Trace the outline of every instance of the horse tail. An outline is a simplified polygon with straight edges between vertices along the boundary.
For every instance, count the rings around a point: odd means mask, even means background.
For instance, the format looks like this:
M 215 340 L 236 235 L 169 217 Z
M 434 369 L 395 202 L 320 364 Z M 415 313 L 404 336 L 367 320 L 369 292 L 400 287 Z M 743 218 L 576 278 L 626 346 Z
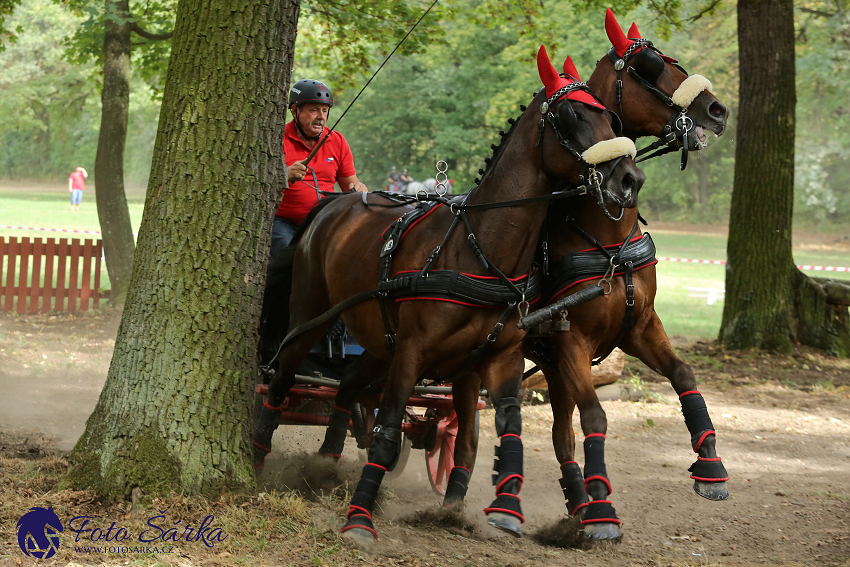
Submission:
M 258 361 L 260 365 L 266 365 L 274 358 L 280 345 L 288 332 L 289 322 L 289 304 L 292 286 L 293 268 L 296 249 L 301 237 L 319 212 L 342 194 L 332 194 L 317 203 L 299 226 L 290 244 L 274 253 L 269 260 L 260 323 L 258 349 Z

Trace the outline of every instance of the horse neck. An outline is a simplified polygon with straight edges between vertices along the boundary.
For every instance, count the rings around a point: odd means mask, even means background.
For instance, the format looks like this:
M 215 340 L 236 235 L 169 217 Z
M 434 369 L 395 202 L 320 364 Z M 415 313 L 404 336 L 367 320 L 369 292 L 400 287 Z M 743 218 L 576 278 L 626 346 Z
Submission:
M 490 261 L 509 276 L 515 276 L 527 272 L 532 262 L 548 203 L 543 202 L 468 212 L 469 220 L 480 246 Z M 499 156 L 486 173 L 480 185 L 469 199 L 469 204 L 497 203 L 548 194 L 552 192 L 552 183 L 541 167 L 540 149 L 535 147 L 536 135 L 536 122 L 533 117 L 523 115 Z

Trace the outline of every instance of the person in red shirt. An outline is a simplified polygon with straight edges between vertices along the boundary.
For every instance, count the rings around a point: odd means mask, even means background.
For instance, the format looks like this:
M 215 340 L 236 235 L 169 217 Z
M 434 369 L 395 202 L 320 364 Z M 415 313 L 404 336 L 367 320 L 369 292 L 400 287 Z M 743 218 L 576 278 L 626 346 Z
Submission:
M 332 93 L 325 84 L 314 80 L 300 80 L 293 85 L 289 97 L 289 107 L 294 119 L 286 124 L 283 143 L 289 186 L 285 190 L 274 219 L 271 249 L 272 254 L 290 243 L 298 226 L 312 208 L 323 196 L 321 192 L 334 192 L 334 185 L 338 184 L 342 191 L 368 191 L 367 187 L 357 179 L 350 147 L 342 135 L 334 130 L 306 167 L 303 162 L 327 130 L 326 125 L 330 109 L 333 105 Z
M 85 189 L 85 178 L 87 178 L 87 173 L 85 169 L 79 166 L 75 171 L 70 174 L 69 179 L 69 191 L 71 194 L 71 211 L 78 210 L 82 199 L 83 192 Z

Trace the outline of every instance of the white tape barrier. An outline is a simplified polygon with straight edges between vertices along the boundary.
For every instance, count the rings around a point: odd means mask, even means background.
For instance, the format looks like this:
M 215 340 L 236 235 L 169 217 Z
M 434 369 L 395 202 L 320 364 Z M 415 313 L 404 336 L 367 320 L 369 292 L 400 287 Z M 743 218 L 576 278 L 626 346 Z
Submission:
M 101 231 L 91 230 L 59 229 L 47 228 L 28 227 L 5 225 L 0 225 L 0 229 L 26 230 L 73 233 L 90 234 L 100 235 Z M 715 260 L 708 260 L 690 259 L 666 257 L 657 257 L 658 261 L 663 261 L 704 264 L 719 265 L 725 265 L 727 261 Z M 850 267 L 817 266 L 813 265 L 797 265 L 799 269 L 806 270 L 836 272 L 850 272 Z M 134 233 L 134 238 L 138 234 Z
M 709 260 L 689 259 L 665 257 L 656 257 L 660 261 L 691 263 L 719 265 L 726 265 L 727 261 L 715 260 Z M 805 270 L 835 272 L 850 272 L 850 267 L 821 266 L 813 265 L 797 265 L 798 269 Z

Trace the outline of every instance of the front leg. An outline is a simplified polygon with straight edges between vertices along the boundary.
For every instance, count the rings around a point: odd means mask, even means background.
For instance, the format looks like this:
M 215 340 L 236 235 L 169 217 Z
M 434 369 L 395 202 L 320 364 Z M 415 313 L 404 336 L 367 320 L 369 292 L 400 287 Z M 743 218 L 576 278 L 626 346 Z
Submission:
M 694 480 L 694 491 L 699 495 L 710 500 L 726 500 L 729 496 L 726 482 L 730 479 L 725 468 L 715 451 L 716 433 L 704 400 L 698 390 L 692 369 L 675 354 L 659 318 L 652 308 L 642 313 L 638 323 L 621 346 L 623 351 L 638 358 L 650 368 L 668 378 L 679 397 L 685 422 L 691 436 L 691 444 L 694 452 L 698 454 L 697 460 L 689 469 Z
M 482 370 L 482 375 L 489 390 L 491 399 L 496 412 L 495 418 L 496 432 L 500 439 L 500 445 L 495 447 L 497 459 L 494 463 L 493 483 L 496 488 L 496 499 L 484 511 L 487 515 L 489 524 L 518 537 L 521 535 L 521 524 L 525 522 L 521 510 L 519 494 L 523 483 L 523 446 L 521 436 L 521 411 L 518 397 L 524 368 L 523 359 L 518 349 L 492 358 Z
M 412 354 L 399 343 L 389 370 L 387 387 L 381 402 L 372 440 L 368 454 L 368 461 L 364 467 L 360 480 L 352 497 L 346 522 L 341 531 L 344 536 L 361 545 L 368 545 L 377 540 L 378 536 L 373 524 L 372 514 L 380 485 L 386 472 L 393 470 L 398 461 L 401 445 L 402 433 L 401 428 L 406 406 L 420 372 L 420 368 L 413 362 L 423 360 L 419 353 Z

